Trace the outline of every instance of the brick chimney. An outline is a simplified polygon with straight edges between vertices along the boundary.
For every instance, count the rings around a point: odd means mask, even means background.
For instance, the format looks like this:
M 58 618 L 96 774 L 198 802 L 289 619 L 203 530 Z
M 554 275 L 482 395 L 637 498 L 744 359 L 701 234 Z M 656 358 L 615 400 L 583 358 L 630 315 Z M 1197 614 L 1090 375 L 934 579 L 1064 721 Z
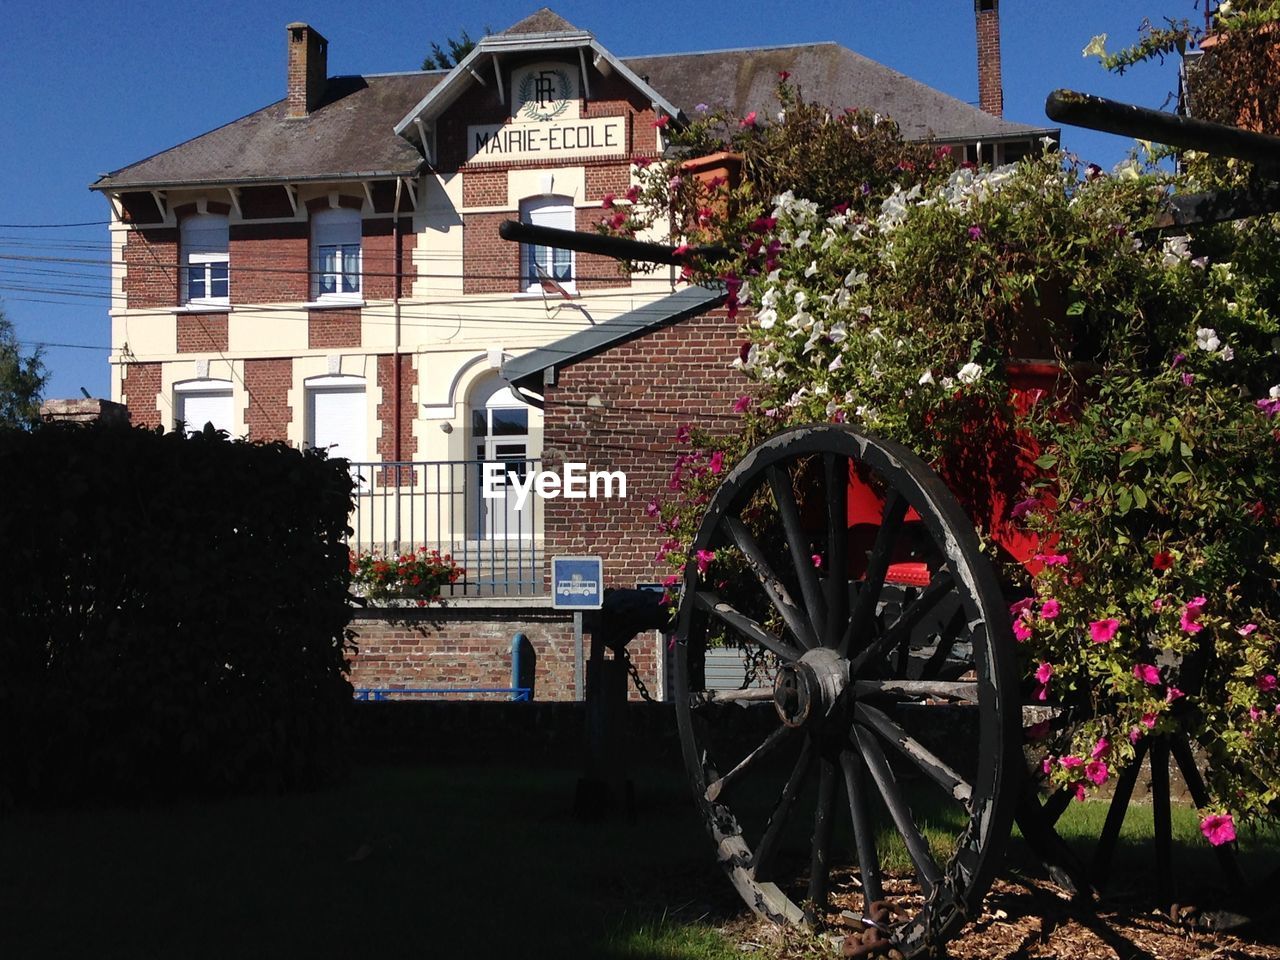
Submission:
M 1000 47 L 999 0 L 975 0 L 978 68 L 979 109 L 1000 118 L 1003 113 L 1003 98 Z
M 287 25 L 287 97 L 286 118 L 304 118 L 317 107 L 323 94 L 327 77 L 327 42 L 322 35 L 305 23 L 295 22 Z

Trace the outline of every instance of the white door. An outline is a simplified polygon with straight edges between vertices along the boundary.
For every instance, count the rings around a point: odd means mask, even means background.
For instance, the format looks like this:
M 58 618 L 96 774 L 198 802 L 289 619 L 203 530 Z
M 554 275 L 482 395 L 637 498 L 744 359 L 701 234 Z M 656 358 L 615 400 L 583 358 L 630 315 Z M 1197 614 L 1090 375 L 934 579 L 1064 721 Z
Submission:
M 524 483 L 529 473 L 529 406 L 518 399 L 505 382 L 499 381 L 490 390 L 476 393 L 472 412 L 471 467 L 475 481 L 468 485 L 472 491 L 468 514 L 475 520 L 474 530 L 479 539 L 528 539 L 533 536 L 534 498 L 537 493 L 531 493 L 521 508 L 517 508 L 517 493 L 508 475 L 512 472 Z M 498 463 L 503 465 L 503 496 L 496 499 L 484 499 L 482 490 L 483 464 Z

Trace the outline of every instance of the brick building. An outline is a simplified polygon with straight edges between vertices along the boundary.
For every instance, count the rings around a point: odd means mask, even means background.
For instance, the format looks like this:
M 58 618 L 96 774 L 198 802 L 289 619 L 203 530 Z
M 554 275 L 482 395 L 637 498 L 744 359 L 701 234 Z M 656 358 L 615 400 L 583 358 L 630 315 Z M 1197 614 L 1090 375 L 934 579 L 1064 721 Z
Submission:
M 554 552 L 598 552 L 616 540 L 618 584 L 652 578 L 652 535 L 633 535 L 614 517 L 543 512 L 541 501 L 481 497 L 481 464 L 500 460 L 528 471 L 576 446 L 589 463 L 606 437 L 642 489 L 665 475 L 664 440 L 678 419 L 724 411 L 724 351 L 735 349 L 733 331 L 706 291 L 677 290 L 674 274 L 628 277 L 609 259 L 501 241 L 496 227 L 507 218 L 586 231 L 601 217 L 602 197 L 626 191 L 640 166 L 665 151 L 662 116 L 678 126 L 701 103 L 724 103 L 732 112 L 769 111 L 777 75 L 787 70 L 811 99 L 875 110 L 895 118 L 906 136 L 960 146 L 975 159 L 1001 161 L 1024 153 L 1048 132 L 1000 118 L 995 0 L 976 0 L 984 110 L 969 106 L 833 43 L 621 58 L 547 8 L 482 41 L 452 70 L 330 77 L 325 37 L 304 22 L 287 26 L 284 97 L 265 108 L 101 178 L 92 186 L 110 202 L 113 257 L 112 399 L 126 405 L 135 423 L 173 427 L 211 422 L 235 435 L 326 447 L 352 461 L 358 484 L 355 543 L 362 547 L 441 546 L 468 568 L 460 591 L 472 595 L 541 595 L 545 557 Z M 573 364 L 534 363 L 535 391 L 512 390 L 499 370 L 536 350 L 572 351 Z M 378 676 L 389 684 L 395 671 L 383 661 Z M 547 369 L 562 378 L 544 391 Z

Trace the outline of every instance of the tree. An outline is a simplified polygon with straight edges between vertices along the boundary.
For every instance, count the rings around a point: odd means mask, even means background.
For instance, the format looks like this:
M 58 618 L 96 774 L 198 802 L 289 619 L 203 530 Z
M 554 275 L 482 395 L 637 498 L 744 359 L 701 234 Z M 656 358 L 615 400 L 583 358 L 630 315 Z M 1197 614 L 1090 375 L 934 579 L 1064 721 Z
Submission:
M 430 54 L 423 59 L 422 70 L 443 69 L 449 69 L 457 65 L 474 49 L 476 42 L 464 28 L 457 39 L 451 38 L 446 39 L 448 50 L 444 50 L 438 43 L 432 41 Z M 492 27 L 486 26 L 483 33 L 487 36 L 492 34 Z
M 40 348 L 24 358 L 21 354 L 13 325 L 0 309 L 0 427 L 30 428 L 38 422 L 40 398 L 48 378 Z

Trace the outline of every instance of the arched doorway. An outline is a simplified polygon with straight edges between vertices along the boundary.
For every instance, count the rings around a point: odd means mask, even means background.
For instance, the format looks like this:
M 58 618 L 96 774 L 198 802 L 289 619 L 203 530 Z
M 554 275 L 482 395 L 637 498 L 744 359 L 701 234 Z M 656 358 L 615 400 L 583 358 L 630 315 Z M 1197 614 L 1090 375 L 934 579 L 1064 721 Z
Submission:
M 517 507 L 517 493 L 511 481 L 510 473 L 524 482 L 530 469 L 530 407 L 520 400 L 505 381 L 494 374 L 482 380 L 472 390 L 469 402 L 468 469 L 468 532 L 477 539 L 488 540 L 530 539 L 534 533 L 534 496 L 527 498 L 522 507 Z M 484 464 L 503 464 L 502 497 L 487 500 L 483 495 Z

